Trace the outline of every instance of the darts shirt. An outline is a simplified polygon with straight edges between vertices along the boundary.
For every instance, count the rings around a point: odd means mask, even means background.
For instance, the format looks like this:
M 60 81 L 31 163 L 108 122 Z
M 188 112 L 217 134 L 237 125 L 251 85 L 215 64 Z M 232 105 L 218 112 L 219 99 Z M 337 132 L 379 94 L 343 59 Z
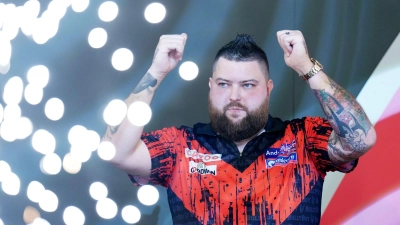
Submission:
M 241 154 L 233 142 L 217 135 L 212 129 L 210 124 L 198 123 L 192 127 L 166 128 L 148 133 L 143 133 L 142 139 L 150 151 L 152 166 L 150 179 L 129 175 L 132 181 L 137 185 L 152 184 L 166 186 L 169 205 L 174 225 L 226 225 L 231 224 L 238 225 L 319 224 L 321 213 L 322 186 L 327 171 L 351 172 L 357 164 L 357 160 L 340 166 L 335 166 L 330 159 L 327 152 L 328 140 L 332 130 L 327 120 L 317 117 L 306 117 L 284 122 L 278 118 L 269 117 L 268 122 L 262 133 L 248 142 Z

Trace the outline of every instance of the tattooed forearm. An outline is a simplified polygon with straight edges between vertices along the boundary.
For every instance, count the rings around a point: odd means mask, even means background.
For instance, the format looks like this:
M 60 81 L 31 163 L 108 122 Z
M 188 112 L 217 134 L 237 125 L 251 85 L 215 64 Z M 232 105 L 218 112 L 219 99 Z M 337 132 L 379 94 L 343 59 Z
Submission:
M 108 126 L 107 130 L 105 134 L 106 138 L 111 139 L 113 135 L 117 132 L 120 126 L 121 125 L 116 125 L 118 126 Z
M 150 73 L 146 73 L 145 75 L 139 83 L 132 92 L 133 94 L 137 94 L 146 89 L 149 87 L 155 87 L 157 84 L 157 79 L 154 78 Z

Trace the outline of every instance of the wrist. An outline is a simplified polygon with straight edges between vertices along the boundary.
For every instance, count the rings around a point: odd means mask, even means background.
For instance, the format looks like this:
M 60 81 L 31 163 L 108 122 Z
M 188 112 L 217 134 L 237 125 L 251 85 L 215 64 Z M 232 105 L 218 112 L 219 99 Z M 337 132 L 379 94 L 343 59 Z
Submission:
M 323 66 L 316 60 L 312 58 L 310 58 L 310 63 L 312 63 L 311 69 L 309 66 L 303 68 L 303 69 L 310 68 L 309 70 L 305 70 L 309 72 L 304 73 L 304 71 L 303 70 L 301 74 L 299 74 L 300 77 L 306 81 L 307 81 L 312 77 L 317 74 L 317 73 L 323 69 Z

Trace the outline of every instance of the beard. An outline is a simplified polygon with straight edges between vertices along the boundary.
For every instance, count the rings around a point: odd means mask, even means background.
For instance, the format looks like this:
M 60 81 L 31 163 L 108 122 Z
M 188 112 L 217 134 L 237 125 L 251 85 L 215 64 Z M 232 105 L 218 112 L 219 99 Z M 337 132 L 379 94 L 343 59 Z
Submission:
M 211 121 L 211 125 L 215 132 L 224 138 L 236 142 L 250 138 L 254 136 L 264 128 L 268 120 L 269 99 L 267 97 L 262 105 L 255 110 L 249 111 L 247 107 L 242 105 L 237 102 L 232 102 L 223 108 L 222 112 L 213 106 L 211 101 L 209 98 L 209 116 Z M 246 112 L 246 116 L 239 121 L 238 122 L 234 122 L 226 116 L 226 111 L 231 107 L 240 107 Z

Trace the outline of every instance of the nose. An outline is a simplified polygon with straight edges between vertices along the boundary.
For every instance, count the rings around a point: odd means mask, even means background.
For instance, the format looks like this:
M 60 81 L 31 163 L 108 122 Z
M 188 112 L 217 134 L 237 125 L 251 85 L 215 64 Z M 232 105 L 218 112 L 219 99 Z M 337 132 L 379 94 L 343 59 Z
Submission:
M 240 91 L 239 87 L 237 87 L 233 85 L 231 88 L 230 93 L 230 101 L 233 102 L 240 101 L 241 99 L 240 95 Z

